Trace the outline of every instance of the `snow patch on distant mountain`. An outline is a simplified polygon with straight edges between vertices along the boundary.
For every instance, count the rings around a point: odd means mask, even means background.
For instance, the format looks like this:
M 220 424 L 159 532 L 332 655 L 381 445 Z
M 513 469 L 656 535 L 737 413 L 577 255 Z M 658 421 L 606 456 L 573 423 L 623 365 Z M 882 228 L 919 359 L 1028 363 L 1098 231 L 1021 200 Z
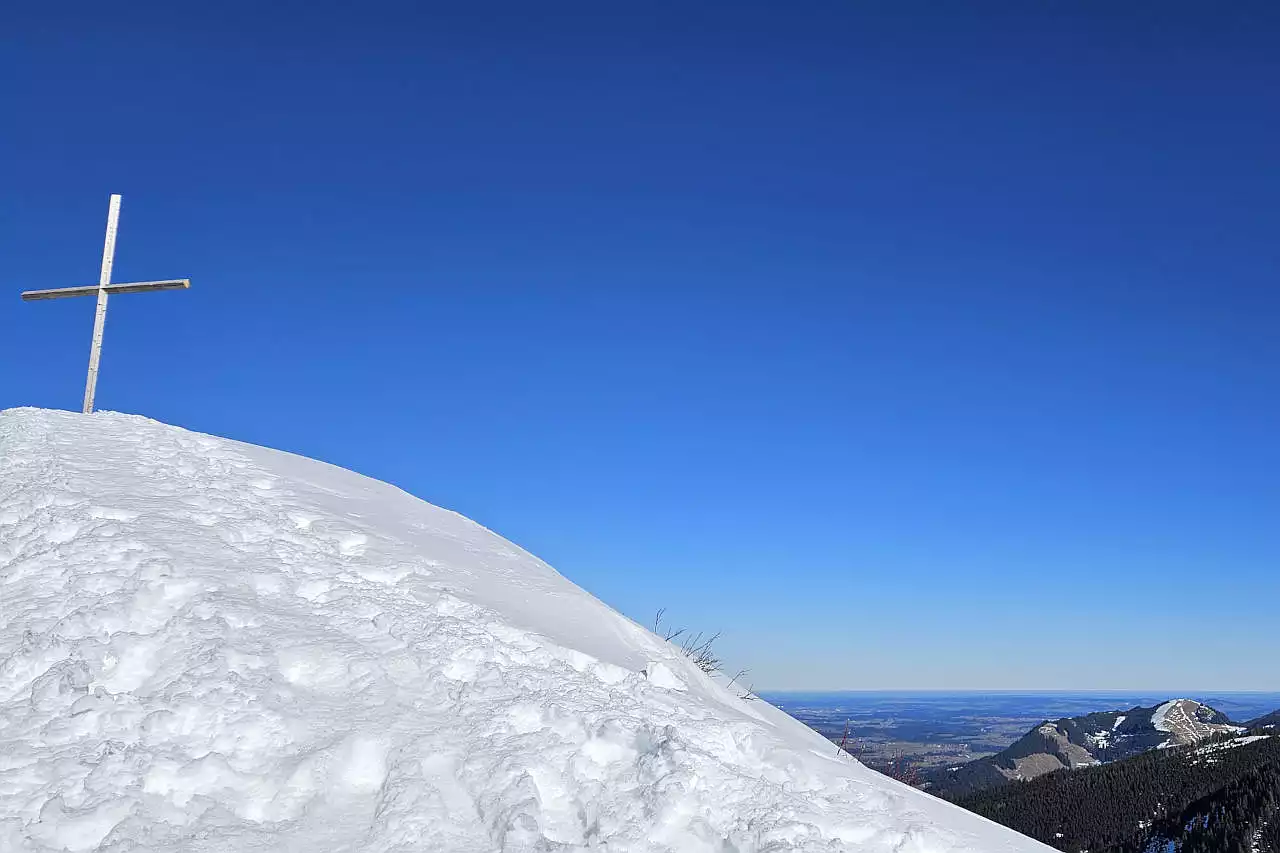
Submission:
M 1169 732 L 1173 731 L 1167 720 L 1169 712 L 1175 708 L 1179 700 L 1170 700 L 1157 707 L 1152 715 L 1151 723 L 1153 728 L 1159 731 Z
M 12 410 L 0 414 L 0 849 L 6 852 L 178 853 L 407 853 L 411 851 L 605 851 L 1015 853 L 1049 848 L 869 770 L 796 721 L 704 674 L 674 646 L 610 609 L 523 550 L 457 514 L 426 504 L 396 488 L 320 462 L 121 415 Z
M 1237 748 L 1276 736 L 1274 735 L 1252 735 L 1233 738 L 1225 741 L 1203 745 L 1194 749 L 1193 756 L 1205 756 L 1231 749 Z

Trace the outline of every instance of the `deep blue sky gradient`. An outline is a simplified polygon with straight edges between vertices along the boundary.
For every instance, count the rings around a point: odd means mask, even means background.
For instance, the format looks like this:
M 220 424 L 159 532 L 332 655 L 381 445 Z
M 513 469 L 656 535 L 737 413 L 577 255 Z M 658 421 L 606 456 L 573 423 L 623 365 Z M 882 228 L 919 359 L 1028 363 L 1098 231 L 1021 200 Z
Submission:
M 1145 3 L 503 3 L 461 4 L 28 4 L 7 12 L 1 43 L 0 404 L 78 408 L 92 320 L 91 300 L 21 304 L 18 290 L 95 282 L 108 193 L 124 194 L 115 280 L 190 276 L 192 291 L 121 297 L 111 302 L 98 404 L 320 458 L 379 477 L 474 518 L 531 550 L 628 615 L 723 632 L 722 653 L 762 688 L 1280 689 L 1280 167 L 1280 5 Z

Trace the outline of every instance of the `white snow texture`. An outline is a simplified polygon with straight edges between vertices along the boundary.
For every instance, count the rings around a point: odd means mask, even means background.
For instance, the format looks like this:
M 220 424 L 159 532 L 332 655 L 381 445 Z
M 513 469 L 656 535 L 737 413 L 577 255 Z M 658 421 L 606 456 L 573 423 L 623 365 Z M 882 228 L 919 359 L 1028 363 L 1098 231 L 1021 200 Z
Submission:
M 384 483 L 302 457 L 182 430 L 135 416 L 18 409 L 0 412 L 0 851 L 236 851 L 741 851 L 1042 851 L 1051 849 L 871 771 L 763 701 L 747 701 L 702 673 L 671 645 L 606 606 L 518 547 L 453 512 L 434 507 Z

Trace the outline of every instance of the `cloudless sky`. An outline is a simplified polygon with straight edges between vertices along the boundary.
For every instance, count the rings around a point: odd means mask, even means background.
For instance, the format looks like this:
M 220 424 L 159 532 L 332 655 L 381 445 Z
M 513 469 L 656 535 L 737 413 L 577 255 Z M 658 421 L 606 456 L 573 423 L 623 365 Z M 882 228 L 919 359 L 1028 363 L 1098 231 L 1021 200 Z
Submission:
M 19 290 L 96 282 L 108 193 L 124 194 L 115 280 L 191 277 L 192 290 L 114 298 L 107 326 L 98 406 L 321 458 L 394 483 L 509 536 L 630 617 L 723 632 L 720 651 L 759 688 L 1280 689 L 1280 7 L 1273 3 L 560 3 L 19 4 L 0 26 L 0 404 L 79 409 L 93 312 L 91 299 L 22 304 Z

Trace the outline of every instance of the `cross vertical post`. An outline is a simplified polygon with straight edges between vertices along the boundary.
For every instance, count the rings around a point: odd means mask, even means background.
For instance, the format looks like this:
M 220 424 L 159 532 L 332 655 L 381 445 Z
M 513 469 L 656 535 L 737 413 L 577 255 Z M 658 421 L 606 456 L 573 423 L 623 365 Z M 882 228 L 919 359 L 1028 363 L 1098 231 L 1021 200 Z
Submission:
M 111 194 L 98 290 L 94 325 L 89 362 L 82 412 L 86 414 L 92 413 L 96 388 L 108 300 L 108 292 L 105 288 L 110 283 L 115 247 L 121 198 L 120 194 Z

